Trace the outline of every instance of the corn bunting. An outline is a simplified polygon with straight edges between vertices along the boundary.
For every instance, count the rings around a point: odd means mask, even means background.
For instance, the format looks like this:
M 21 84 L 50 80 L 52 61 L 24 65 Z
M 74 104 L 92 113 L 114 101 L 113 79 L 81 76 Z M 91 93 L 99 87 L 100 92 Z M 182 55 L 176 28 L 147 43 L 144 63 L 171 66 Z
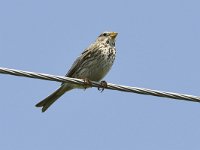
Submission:
M 87 79 L 87 81 L 100 81 L 108 72 L 111 68 L 115 59 L 116 52 L 115 43 L 115 39 L 118 33 L 114 32 L 103 32 L 103 33 L 99 35 L 95 42 L 91 44 L 88 48 L 86 48 L 73 64 L 71 68 L 66 75 L 66 77 L 69 77 L 83 79 Z M 44 112 L 60 97 L 66 92 L 71 90 L 75 88 L 83 88 L 85 87 L 79 85 L 68 83 L 62 83 L 60 87 L 58 89 L 36 105 L 36 107 L 42 107 L 42 112 Z

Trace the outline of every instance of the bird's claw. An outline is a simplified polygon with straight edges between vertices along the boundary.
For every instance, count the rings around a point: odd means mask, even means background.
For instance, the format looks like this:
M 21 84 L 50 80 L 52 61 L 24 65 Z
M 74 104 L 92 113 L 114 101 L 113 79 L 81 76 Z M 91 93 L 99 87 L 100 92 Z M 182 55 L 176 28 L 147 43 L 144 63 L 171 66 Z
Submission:
M 83 85 L 85 89 L 91 86 L 92 85 L 91 81 L 87 78 L 84 78 L 83 81 L 84 81 L 84 85 Z
M 101 80 L 100 85 L 98 88 L 99 91 L 103 92 L 104 90 L 107 86 L 107 82 L 106 81 L 102 81 Z

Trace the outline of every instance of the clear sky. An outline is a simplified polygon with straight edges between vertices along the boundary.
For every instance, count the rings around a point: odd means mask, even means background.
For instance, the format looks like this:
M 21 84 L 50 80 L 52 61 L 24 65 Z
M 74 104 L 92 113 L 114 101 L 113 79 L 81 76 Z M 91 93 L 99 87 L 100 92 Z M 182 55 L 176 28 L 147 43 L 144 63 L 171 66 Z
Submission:
M 93 42 L 102 31 L 115 31 L 119 33 L 116 43 L 117 57 L 113 68 L 104 79 L 108 82 L 126 85 L 196 95 L 200 95 L 200 73 L 199 69 L 200 59 L 200 0 L 168 0 L 164 1 L 154 0 L 128 0 L 121 1 L 111 0 L 91 1 L 37 0 L 0 0 L 0 66 L 10 68 L 59 75 L 65 75 L 78 55 Z M 61 83 L 6 75 L 0 74 L 0 88 L 1 94 L 0 103 L 0 149 L 5 150 L 52 150 L 59 149 L 82 150 L 130 150 L 134 149 L 163 150 L 200 150 L 200 103 L 182 101 L 108 90 L 101 93 L 95 88 L 85 90 L 74 90 L 67 93 L 54 104 L 47 112 L 43 113 L 34 105 L 56 89 Z

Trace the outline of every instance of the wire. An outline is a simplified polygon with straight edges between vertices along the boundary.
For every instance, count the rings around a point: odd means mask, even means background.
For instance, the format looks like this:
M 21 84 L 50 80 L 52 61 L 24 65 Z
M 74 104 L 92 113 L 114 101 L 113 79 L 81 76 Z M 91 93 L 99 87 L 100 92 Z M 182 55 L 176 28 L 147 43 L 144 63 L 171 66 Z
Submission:
M 191 101 L 196 102 L 200 102 L 200 97 L 191 95 L 168 92 L 155 90 L 144 88 L 132 87 L 128 86 L 120 85 L 109 83 L 107 83 L 107 87 L 105 87 L 105 89 L 118 90 L 118 91 L 129 92 L 140 94 L 156 96 L 161 97 L 176 99 L 181 100 Z M 38 73 L 25 71 L 13 69 L 4 68 L 0 67 L 0 73 L 5 74 L 13 75 L 17 76 L 21 76 L 31 78 L 47 80 L 61 82 L 65 82 L 77 84 L 84 86 L 85 85 L 85 81 L 81 79 L 72 78 L 61 76 L 51 75 L 42 73 Z M 94 87 L 101 87 L 101 83 L 99 82 L 97 82 L 91 81 L 91 86 Z

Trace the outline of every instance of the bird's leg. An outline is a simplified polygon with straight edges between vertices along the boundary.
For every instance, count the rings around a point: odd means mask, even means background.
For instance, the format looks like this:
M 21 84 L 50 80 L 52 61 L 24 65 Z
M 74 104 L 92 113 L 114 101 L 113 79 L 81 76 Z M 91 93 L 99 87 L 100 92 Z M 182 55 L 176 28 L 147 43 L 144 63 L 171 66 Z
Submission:
M 84 81 L 84 85 L 83 85 L 85 89 L 89 87 L 91 87 L 92 83 L 91 82 L 88 78 L 84 78 L 83 81 Z
M 100 85 L 98 88 L 99 91 L 103 92 L 104 90 L 107 86 L 107 82 L 106 81 L 102 81 L 101 80 Z

